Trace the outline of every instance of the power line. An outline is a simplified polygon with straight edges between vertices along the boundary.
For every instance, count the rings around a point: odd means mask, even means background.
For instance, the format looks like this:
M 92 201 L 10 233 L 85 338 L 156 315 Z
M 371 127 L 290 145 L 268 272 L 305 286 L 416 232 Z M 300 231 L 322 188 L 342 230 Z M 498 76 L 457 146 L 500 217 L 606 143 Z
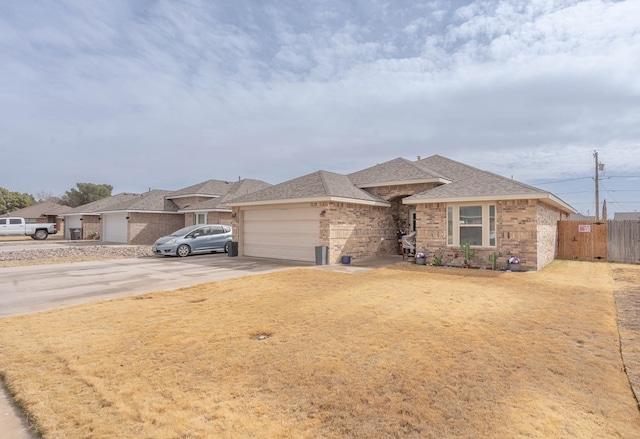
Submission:
M 592 191 L 576 191 L 572 192 L 556 193 L 553 194 L 558 195 L 577 194 L 580 193 L 592 193 Z
M 608 179 L 613 178 L 640 178 L 640 176 L 636 176 L 631 175 L 627 176 L 609 176 L 605 177 Z
M 577 178 L 562 180 L 554 181 L 541 183 L 537 183 L 534 185 L 541 185 L 548 184 L 561 183 L 565 182 L 581 180 L 588 179 L 593 179 L 593 177 L 579 177 L 581 178 Z
M 611 197 L 611 198 L 615 204 L 617 204 L 619 207 L 624 208 L 613 196 L 607 189 L 603 182 L 601 182 L 601 184 L 603 188 Z

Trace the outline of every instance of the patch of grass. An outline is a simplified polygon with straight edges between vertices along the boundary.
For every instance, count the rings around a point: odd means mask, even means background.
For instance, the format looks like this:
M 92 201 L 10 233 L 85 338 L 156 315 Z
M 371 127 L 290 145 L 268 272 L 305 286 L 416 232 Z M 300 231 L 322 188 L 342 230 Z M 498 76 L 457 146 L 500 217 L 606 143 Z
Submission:
M 401 265 L 353 275 L 314 269 L 302 269 L 249 277 L 167 292 L 153 292 L 153 300 L 126 298 L 0 320 L 0 370 L 15 394 L 40 426 L 45 438 L 124 437 L 156 438 L 169 437 L 369 438 L 374 437 L 607 437 L 636 438 L 640 432 L 640 416 L 620 359 L 611 268 L 607 265 L 558 260 L 538 273 L 510 273 Z

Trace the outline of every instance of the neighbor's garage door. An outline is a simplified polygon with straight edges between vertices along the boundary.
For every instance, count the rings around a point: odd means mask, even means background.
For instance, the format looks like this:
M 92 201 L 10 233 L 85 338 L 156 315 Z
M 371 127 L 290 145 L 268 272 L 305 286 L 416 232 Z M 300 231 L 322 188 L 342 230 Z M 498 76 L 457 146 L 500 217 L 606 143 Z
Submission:
M 250 210 L 244 212 L 243 231 L 244 256 L 249 256 L 315 262 L 315 247 L 319 245 L 319 214 L 317 209 L 309 208 L 282 208 L 284 209 Z
M 102 220 L 103 234 L 103 241 L 112 242 L 127 243 L 128 231 L 128 220 L 126 219 L 127 213 L 112 213 L 110 214 L 103 214 Z

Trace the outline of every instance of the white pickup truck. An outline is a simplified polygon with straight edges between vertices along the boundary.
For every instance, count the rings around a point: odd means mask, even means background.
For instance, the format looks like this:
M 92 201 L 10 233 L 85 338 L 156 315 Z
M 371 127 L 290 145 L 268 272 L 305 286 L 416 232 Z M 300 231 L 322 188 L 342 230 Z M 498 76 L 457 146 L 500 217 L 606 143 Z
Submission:
M 47 238 L 49 234 L 55 234 L 58 232 L 56 223 L 26 223 L 24 218 L 10 217 L 0 217 L 0 236 L 29 236 L 34 239 L 39 240 L 43 240 Z

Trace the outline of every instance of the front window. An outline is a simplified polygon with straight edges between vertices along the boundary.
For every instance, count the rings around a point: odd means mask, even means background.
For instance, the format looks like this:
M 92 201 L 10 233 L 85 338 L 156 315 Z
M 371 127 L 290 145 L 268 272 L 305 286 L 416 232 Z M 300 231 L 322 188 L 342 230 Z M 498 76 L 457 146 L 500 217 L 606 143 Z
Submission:
M 206 213 L 196 213 L 195 216 L 195 224 L 197 225 L 202 224 L 206 224 L 207 222 Z
M 496 232 L 495 205 L 484 204 L 482 205 L 456 205 L 448 206 L 447 211 L 447 244 L 451 246 L 458 246 L 462 244 L 467 243 L 477 247 L 496 247 Z

